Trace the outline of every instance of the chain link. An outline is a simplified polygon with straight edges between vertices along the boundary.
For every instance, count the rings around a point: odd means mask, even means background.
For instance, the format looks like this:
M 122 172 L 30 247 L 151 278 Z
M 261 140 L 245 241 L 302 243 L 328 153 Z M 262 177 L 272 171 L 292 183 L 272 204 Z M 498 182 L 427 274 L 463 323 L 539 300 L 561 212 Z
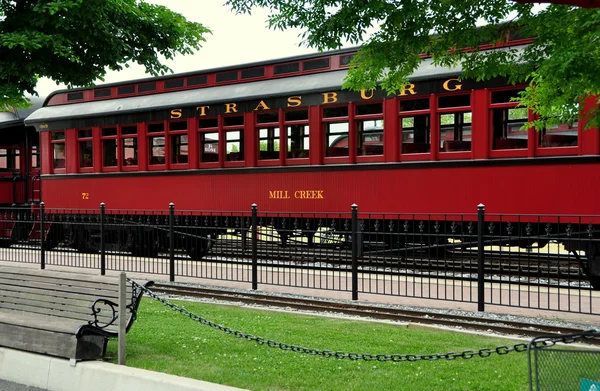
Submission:
M 326 358 L 388 362 L 386 361 L 399 362 L 430 361 L 443 360 L 470 359 L 476 356 L 483 358 L 492 356 L 493 354 L 505 355 L 511 352 L 527 352 L 530 344 L 524 343 L 516 344 L 512 346 L 500 346 L 493 349 L 483 348 L 477 351 L 467 350 L 460 352 L 449 352 L 445 354 L 426 354 L 422 355 L 404 354 L 364 354 L 352 352 L 348 353 L 340 351 L 323 350 L 288 344 L 241 332 L 211 321 L 199 315 L 190 312 L 183 307 L 170 302 L 143 286 L 138 284 L 134 281 L 127 279 L 153 299 L 178 312 L 204 325 L 245 340 L 255 342 L 260 345 L 267 345 L 268 347 L 305 354 L 322 356 Z M 588 330 L 577 334 L 558 336 L 538 337 L 531 344 L 531 348 L 541 348 L 553 346 L 557 343 L 573 343 L 579 340 L 600 337 L 600 330 Z

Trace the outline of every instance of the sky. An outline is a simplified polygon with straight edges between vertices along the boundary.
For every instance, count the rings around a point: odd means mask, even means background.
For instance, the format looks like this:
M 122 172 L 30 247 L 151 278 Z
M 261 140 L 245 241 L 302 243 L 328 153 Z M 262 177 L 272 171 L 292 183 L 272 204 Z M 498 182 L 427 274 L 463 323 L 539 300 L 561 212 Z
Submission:
M 186 72 L 247 63 L 316 52 L 317 50 L 299 46 L 301 42 L 299 29 L 282 31 L 269 30 L 267 26 L 268 11 L 261 9 L 254 10 L 251 15 L 236 15 L 227 7 L 223 5 L 226 0 L 149 0 L 148 2 L 163 5 L 183 15 L 189 20 L 200 22 L 214 32 L 206 36 L 207 40 L 196 54 L 185 56 L 178 56 L 173 60 L 164 62 L 176 73 Z M 134 64 L 120 72 L 108 72 L 105 78 L 106 83 L 149 77 L 144 71 L 143 67 Z M 46 96 L 51 92 L 66 87 L 48 79 L 41 79 L 36 87 L 40 96 Z

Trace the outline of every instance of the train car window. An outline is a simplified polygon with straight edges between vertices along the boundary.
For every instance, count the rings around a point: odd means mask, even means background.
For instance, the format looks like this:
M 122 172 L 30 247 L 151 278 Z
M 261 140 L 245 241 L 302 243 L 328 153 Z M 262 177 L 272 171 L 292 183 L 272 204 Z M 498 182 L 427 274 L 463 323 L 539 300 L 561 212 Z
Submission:
M 119 140 L 118 144 L 120 149 L 119 159 L 121 159 L 123 167 L 128 171 L 127 167 L 133 167 L 138 166 L 138 150 L 137 125 L 128 125 L 124 126 L 119 126 Z
M 294 63 L 282 64 L 274 66 L 274 74 L 276 75 L 292 73 L 299 72 L 300 70 L 300 64 L 297 62 Z
M 110 127 L 112 128 L 105 128 L 101 129 L 102 141 L 102 145 L 103 167 L 117 167 L 119 162 L 118 157 L 118 147 L 117 132 L 117 128 Z
M 155 133 L 164 132 L 165 128 L 163 123 L 156 123 L 152 124 L 148 124 L 147 131 L 149 133 Z
M 574 147 L 578 145 L 578 129 L 579 123 L 576 121 L 571 124 L 563 123 L 552 126 L 551 128 L 543 129 L 539 132 L 538 144 L 540 148 L 561 147 Z M 575 104 L 571 105 L 566 105 L 561 107 L 557 107 L 557 110 L 571 112 L 577 115 L 579 114 L 580 109 L 578 105 Z
M 287 159 L 308 158 L 309 156 L 309 128 L 307 124 L 298 124 L 294 125 L 290 125 L 286 126 L 287 132 Z
M 543 148 L 554 147 L 573 147 L 578 145 L 578 122 L 574 122 L 573 124 L 562 124 L 556 125 L 551 128 L 545 129 L 539 132 L 539 146 Z
M 357 105 L 355 109 L 356 127 L 357 155 L 361 156 L 376 155 L 383 155 L 384 148 L 383 125 L 383 102 L 377 102 L 375 103 Z
M 164 89 L 168 89 L 179 88 L 184 87 L 184 79 L 175 79 L 171 80 L 168 80 L 164 81 Z
M 40 151 L 38 146 L 36 145 L 35 145 L 31 147 L 31 167 L 35 169 L 36 168 L 40 168 Z
M 294 110 L 284 112 L 285 123 L 285 127 L 287 134 L 287 146 L 286 157 L 289 159 L 300 159 L 309 157 L 309 137 L 308 114 L 308 110 Z
M 361 120 L 356 121 L 356 125 L 358 144 L 358 155 L 383 155 L 384 148 L 383 127 L 383 118 L 379 119 Z
M 429 153 L 431 150 L 431 115 L 429 111 L 430 107 L 430 98 L 417 99 L 403 100 L 399 101 L 401 138 L 401 146 L 400 150 L 402 154 L 412 154 Z
M 152 136 L 148 138 L 149 152 L 149 164 L 154 165 L 165 164 L 165 136 Z
M 54 131 L 56 132 L 51 132 L 51 139 L 54 141 L 61 140 L 65 140 L 65 132 L 61 131 Z
M 257 115 L 257 123 L 277 123 L 279 119 L 278 112 L 272 112 L 270 113 L 262 113 Z
M 138 137 L 126 137 L 121 140 L 123 161 L 125 166 L 138 166 Z
M 65 131 L 52 131 L 51 134 L 51 139 L 53 162 L 53 168 L 61 170 L 66 168 L 66 154 L 65 135 Z
M 187 125 L 187 121 L 178 121 L 176 122 L 170 122 L 169 124 L 170 142 L 171 140 L 170 155 L 171 155 L 170 160 L 172 164 L 188 164 L 188 155 L 189 151 L 188 144 Z
M 243 126 L 244 123 L 243 116 L 227 116 L 223 117 L 223 126 L 227 127 L 230 126 Z
M 135 126 L 122 126 L 121 129 L 121 134 L 124 135 L 132 135 L 137 134 L 137 126 L 133 125 Z
M 264 67 L 259 67 L 261 68 L 255 68 L 241 71 L 241 75 L 242 79 L 248 79 L 252 78 L 263 77 L 265 73 L 265 71 Z
M 205 133 L 201 133 L 200 141 L 200 145 L 201 157 L 200 155 L 201 162 L 219 162 L 219 132 L 207 132 Z
M 303 64 L 303 70 L 306 71 L 329 68 L 330 64 L 330 59 L 328 58 L 323 58 L 325 59 L 320 59 L 304 61 Z
M 177 135 L 171 135 L 171 164 L 179 164 L 188 163 L 188 134 L 179 134 Z
M 226 146 L 226 161 L 244 161 L 245 158 L 244 155 L 243 130 L 229 130 L 225 132 Z
M 325 139 L 327 148 L 326 149 L 326 157 L 332 157 L 349 156 L 349 123 L 347 122 L 339 122 L 325 123 L 324 126 Z
M 92 129 L 81 129 L 77 131 L 79 150 L 78 148 L 79 158 L 79 168 L 89 168 L 93 167 L 93 150 Z
M 187 80 L 187 85 L 190 86 L 202 85 L 207 84 L 208 80 L 207 76 L 205 75 L 201 75 L 203 76 L 189 77 Z
M 424 99 L 404 100 L 400 101 L 400 111 L 403 112 L 412 111 L 425 110 L 429 110 L 430 106 L 430 100 L 428 98 Z
M 94 98 L 99 98 L 110 97 L 111 95 L 111 90 L 109 89 L 102 89 L 98 90 L 94 90 Z
M 199 122 L 199 128 L 217 128 L 218 126 L 218 118 L 210 118 L 208 119 L 200 119 Z
M 102 131 L 102 135 L 103 137 L 112 136 L 116 136 L 117 134 L 117 128 L 103 128 Z
M 356 108 L 356 115 L 358 116 L 362 115 L 377 114 L 382 114 L 383 112 L 383 105 L 380 101 L 379 103 L 357 105 Z
M 471 151 L 472 114 L 468 107 L 471 105 L 470 94 L 442 96 L 438 97 L 438 110 L 442 112 L 438 114 L 439 134 L 440 143 L 439 148 L 440 152 Z
M 123 95 L 134 94 L 135 92 L 135 85 L 131 85 L 133 86 L 128 86 L 118 87 L 117 90 L 117 94 L 119 95 Z
M 442 96 L 438 98 L 438 108 L 444 108 L 461 107 L 470 106 L 470 94 L 465 94 L 463 95 L 458 95 Z
M 218 83 L 232 81 L 238 80 L 238 71 L 230 71 L 232 72 L 228 72 L 220 73 L 216 74 L 216 82 Z
M 69 101 L 78 100 L 82 100 L 83 98 L 83 92 L 77 92 L 75 93 L 71 93 L 67 94 L 67 100 Z
M 330 118 L 347 117 L 348 115 L 348 106 L 340 106 L 336 107 L 327 107 L 323 108 L 323 118 Z
M 153 123 L 147 125 L 147 132 L 152 136 L 148 136 L 148 153 L 149 165 L 160 165 L 165 164 L 166 160 L 165 159 L 166 155 L 165 146 L 165 126 L 162 122 L 160 123 Z
M 16 171 L 20 169 L 20 150 L 17 148 L 0 148 L 0 169 L 8 171 Z
M 259 142 L 258 149 L 258 160 L 268 160 L 279 159 L 280 143 L 280 130 L 278 126 L 270 126 L 268 127 L 263 127 L 258 129 L 258 138 Z
M 528 120 L 528 109 L 517 107 L 506 107 L 502 108 L 492 108 L 492 130 L 493 134 L 492 143 L 493 150 L 514 149 L 526 149 L 528 146 L 528 129 L 523 127 Z
M 354 54 L 349 54 L 351 55 L 344 55 L 340 56 L 340 66 L 348 66 L 354 56 Z
M 513 100 L 518 98 L 521 91 L 524 91 L 521 89 L 514 89 L 510 90 L 493 91 L 491 94 L 491 103 L 494 104 L 505 103 L 509 103 L 513 102 L 516 106 L 517 101 Z
M 140 84 L 138 87 L 138 92 L 143 93 L 141 92 L 146 92 L 155 91 L 157 87 L 156 84 L 157 83 L 143 83 L 145 84 Z
M 430 123 L 430 114 L 419 114 L 421 115 L 406 116 L 401 118 L 400 125 L 401 123 L 402 141 L 402 146 L 401 150 L 402 154 L 429 153 L 430 151 L 431 140 Z
M 301 121 L 308 120 L 308 110 L 294 110 L 292 111 L 286 111 L 284 114 L 285 121 Z
M 440 152 L 465 151 L 471 151 L 471 129 L 472 116 L 471 112 L 452 112 L 454 113 L 440 114 L 439 116 L 440 132 Z

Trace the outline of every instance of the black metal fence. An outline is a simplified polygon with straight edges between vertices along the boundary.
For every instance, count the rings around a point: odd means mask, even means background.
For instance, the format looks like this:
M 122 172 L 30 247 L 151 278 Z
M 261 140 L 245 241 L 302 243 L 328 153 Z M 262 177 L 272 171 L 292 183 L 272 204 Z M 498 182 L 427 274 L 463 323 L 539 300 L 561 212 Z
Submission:
M 347 213 L 272 213 L 260 211 L 254 205 L 247 211 L 176 211 L 174 204 L 162 211 L 109 210 L 102 206 L 96 210 L 46 209 L 42 204 L 38 207 L 1 209 L 0 215 L 0 260 L 67 266 L 136 272 L 169 275 L 171 282 L 177 277 L 193 277 L 249 283 L 254 289 L 263 284 L 350 292 L 353 300 L 365 293 L 477 303 L 479 311 L 489 304 L 594 314 L 600 313 L 600 285 L 599 216 L 486 215 L 482 204 L 474 214 L 398 214 L 362 213 L 354 204 Z

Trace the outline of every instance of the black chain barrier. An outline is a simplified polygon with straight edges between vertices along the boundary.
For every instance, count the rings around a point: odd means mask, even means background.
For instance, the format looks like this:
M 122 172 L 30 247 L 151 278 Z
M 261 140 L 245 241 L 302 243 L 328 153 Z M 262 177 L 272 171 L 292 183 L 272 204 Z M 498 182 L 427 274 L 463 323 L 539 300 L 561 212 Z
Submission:
M 429 361 L 441 360 L 468 359 L 475 357 L 489 357 L 494 354 L 505 355 L 511 352 L 526 352 L 530 344 L 522 343 L 511 346 L 500 346 L 493 349 L 483 348 L 477 351 L 467 350 L 460 352 L 450 352 L 443 354 L 426 354 L 422 355 L 406 354 L 366 354 L 316 349 L 283 343 L 235 330 L 211 321 L 203 317 L 190 312 L 183 307 L 172 303 L 132 280 L 127 279 L 134 285 L 153 299 L 160 302 L 172 310 L 210 327 L 242 339 L 255 342 L 260 345 L 265 345 L 271 348 L 278 348 L 285 351 L 291 351 L 304 354 L 317 355 L 329 358 L 387 362 L 385 361 L 400 362 Z M 558 336 L 541 337 L 531 344 L 531 348 L 553 347 L 556 343 L 570 344 L 583 339 L 590 339 L 600 336 L 600 331 L 588 330 L 577 334 Z

